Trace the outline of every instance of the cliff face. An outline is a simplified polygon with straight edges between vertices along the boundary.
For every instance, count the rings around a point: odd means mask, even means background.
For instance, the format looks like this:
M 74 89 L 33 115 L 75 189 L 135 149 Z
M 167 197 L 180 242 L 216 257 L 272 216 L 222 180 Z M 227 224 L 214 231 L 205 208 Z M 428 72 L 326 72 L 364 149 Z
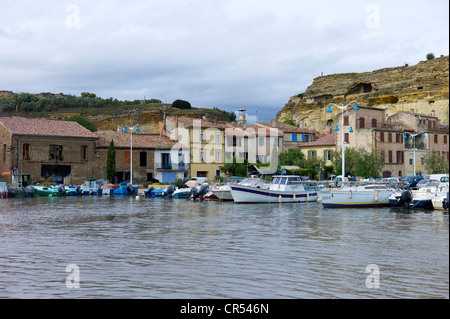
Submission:
M 422 61 L 416 65 L 381 69 L 370 72 L 337 74 L 317 77 L 304 93 L 291 97 L 288 102 L 276 116 L 279 122 L 289 119 L 304 127 L 317 130 L 325 128 L 327 119 L 325 115 L 329 103 L 346 104 L 352 101 L 357 101 L 360 105 L 384 108 L 388 116 L 398 112 L 414 110 L 415 113 L 429 114 L 433 111 L 441 120 L 442 124 L 449 124 L 449 57 L 446 56 L 427 61 Z

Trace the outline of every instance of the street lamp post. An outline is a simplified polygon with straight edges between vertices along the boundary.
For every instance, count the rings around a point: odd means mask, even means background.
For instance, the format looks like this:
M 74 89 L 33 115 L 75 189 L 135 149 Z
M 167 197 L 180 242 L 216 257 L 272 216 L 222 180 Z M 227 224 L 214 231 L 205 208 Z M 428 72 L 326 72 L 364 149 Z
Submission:
M 359 110 L 358 106 L 356 101 L 353 101 L 345 105 L 342 102 L 342 106 L 340 106 L 336 104 L 330 103 L 328 108 L 327 113 L 332 113 L 331 106 L 332 105 L 336 106 L 337 107 L 342 110 L 341 120 L 342 130 L 342 137 L 341 141 L 342 145 L 342 175 L 345 176 L 345 158 L 344 133 L 345 135 L 344 128 L 344 113 L 347 109 L 350 104 L 355 103 L 354 111 L 355 110 Z M 336 127 L 335 131 L 336 131 L 340 130 L 339 129 L 337 124 Z M 349 132 L 353 132 L 353 130 L 351 126 Z
M 128 132 L 129 129 L 130 133 L 130 184 L 132 185 L 133 178 L 132 171 L 133 159 L 132 155 L 133 139 L 132 137 L 133 129 L 137 132 L 140 131 L 139 126 L 138 124 L 134 126 L 129 125 L 127 130 L 127 126 L 124 126 L 123 131 L 124 132 Z
M 413 176 L 416 176 L 416 152 L 415 137 L 421 134 L 421 137 L 425 137 L 425 136 L 424 132 L 414 134 L 405 132 L 404 135 L 404 139 L 407 139 L 407 134 L 411 136 L 412 137 L 413 153 Z

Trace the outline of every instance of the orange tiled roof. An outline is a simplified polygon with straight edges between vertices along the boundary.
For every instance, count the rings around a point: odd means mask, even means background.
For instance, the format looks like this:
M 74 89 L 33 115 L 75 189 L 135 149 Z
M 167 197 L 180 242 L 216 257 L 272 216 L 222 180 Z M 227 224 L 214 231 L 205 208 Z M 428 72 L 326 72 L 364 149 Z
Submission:
M 330 133 L 332 134 L 329 134 L 317 139 L 317 140 L 310 142 L 303 143 L 300 147 L 315 146 L 329 146 L 336 145 L 335 137 L 335 133 Z
M 93 138 L 97 138 L 97 135 L 76 122 L 72 121 L 61 121 L 41 119 L 31 119 L 20 117 L 0 117 L 0 123 L 10 132 L 14 135 L 23 135 L 44 136 L 67 137 Z
M 173 147 L 180 148 L 186 148 L 183 145 L 171 140 L 165 136 L 159 136 L 159 133 L 151 132 L 133 132 L 133 148 L 150 149 L 169 149 Z M 114 140 L 114 146 L 117 148 L 130 148 L 131 144 L 131 133 L 127 133 L 122 131 L 99 131 L 95 133 L 99 136 L 98 147 L 108 148 L 111 140 Z

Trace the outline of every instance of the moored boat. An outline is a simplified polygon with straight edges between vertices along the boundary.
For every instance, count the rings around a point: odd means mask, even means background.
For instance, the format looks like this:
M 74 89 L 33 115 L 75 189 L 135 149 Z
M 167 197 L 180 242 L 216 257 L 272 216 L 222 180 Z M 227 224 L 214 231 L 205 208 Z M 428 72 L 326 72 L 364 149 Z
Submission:
M 8 197 L 8 186 L 7 188 L 6 182 L 0 182 L 0 198 L 4 198 Z
M 317 200 L 317 190 L 306 190 L 303 185 L 300 177 L 293 175 L 280 175 L 272 178 L 271 184 L 262 182 L 251 185 L 240 184 L 230 185 L 232 195 L 234 202 L 239 204 L 246 203 L 267 203 L 308 202 Z
M 34 196 L 35 189 L 30 185 L 25 187 L 18 186 L 14 185 L 10 186 L 8 186 L 8 197 L 30 197 Z
M 324 208 L 340 208 L 363 207 L 384 207 L 389 206 L 389 198 L 396 190 L 384 184 L 371 184 L 367 185 L 348 185 L 332 190 L 323 190 L 319 193 L 320 199 Z
M 38 196 L 59 196 L 63 195 L 64 191 L 64 186 L 62 185 L 33 185 L 34 190 L 35 190 L 34 194 Z

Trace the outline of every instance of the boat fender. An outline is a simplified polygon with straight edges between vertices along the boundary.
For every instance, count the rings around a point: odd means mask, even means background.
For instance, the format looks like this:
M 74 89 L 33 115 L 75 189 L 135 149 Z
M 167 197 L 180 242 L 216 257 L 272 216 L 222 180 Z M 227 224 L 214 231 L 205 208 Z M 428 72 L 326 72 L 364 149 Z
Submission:
M 220 183 L 217 183 L 213 186 L 217 188 L 220 187 Z
M 374 193 L 374 201 L 377 202 L 379 201 L 379 192 L 377 191 L 375 192 Z
M 282 196 L 280 194 L 278 199 L 281 204 L 282 201 Z
M 349 197 L 351 200 L 352 196 L 352 191 L 349 191 Z

